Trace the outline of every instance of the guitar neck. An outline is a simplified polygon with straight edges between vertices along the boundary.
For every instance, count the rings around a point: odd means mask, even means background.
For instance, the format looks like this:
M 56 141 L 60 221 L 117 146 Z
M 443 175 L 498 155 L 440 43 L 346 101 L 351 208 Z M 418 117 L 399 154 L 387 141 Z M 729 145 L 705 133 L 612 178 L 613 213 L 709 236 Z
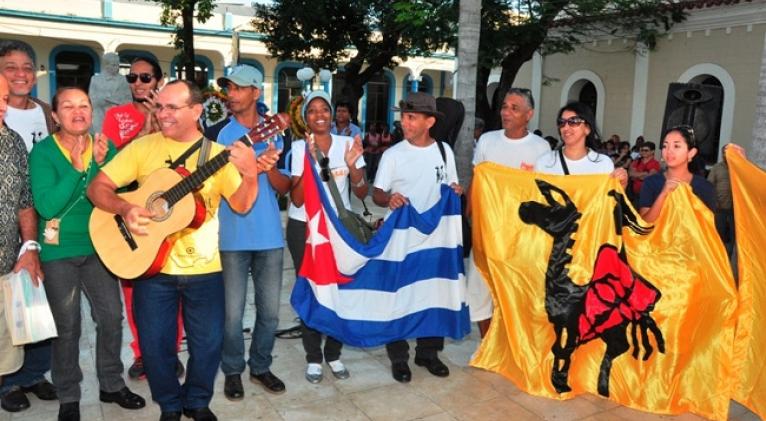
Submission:
M 166 200 L 170 208 L 185 196 L 196 189 L 201 185 L 210 177 L 227 164 L 230 153 L 228 150 L 224 150 L 198 168 L 191 174 L 162 194 L 162 198 Z M 244 143 L 249 146 L 252 146 L 252 142 L 247 134 L 236 140 Z
M 209 161 L 205 163 L 195 171 L 160 196 L 167 202 L 167 206 L 171 207 L 185 196 L 196 189 L 206 180 L 227 164 L 230 153 L 228 150 L 224 150 Z M 239 138 L 236 142 L 241 142 L 251 148 L 255 142 L 271 138 L 289 126 L 289 117 L 282 113 L 266 118 L 261 124 L 254 128 L 248 133 Z

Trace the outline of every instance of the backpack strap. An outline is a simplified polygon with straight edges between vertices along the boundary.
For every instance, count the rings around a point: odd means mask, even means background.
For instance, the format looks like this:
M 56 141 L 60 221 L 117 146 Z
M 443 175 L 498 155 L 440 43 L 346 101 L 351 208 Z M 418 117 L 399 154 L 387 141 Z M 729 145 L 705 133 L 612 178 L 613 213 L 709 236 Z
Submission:
M 563 148 L 560 148 L 558 151 L 559 156 L 561 160 L 561 164 L 564 175 L 570 175 L 570 174 L 563 152 Z
M 446 152 L 442 141 L 436 140 L 437 145 L 439 149 L 442 159 L 445 165 L 446 165 Z

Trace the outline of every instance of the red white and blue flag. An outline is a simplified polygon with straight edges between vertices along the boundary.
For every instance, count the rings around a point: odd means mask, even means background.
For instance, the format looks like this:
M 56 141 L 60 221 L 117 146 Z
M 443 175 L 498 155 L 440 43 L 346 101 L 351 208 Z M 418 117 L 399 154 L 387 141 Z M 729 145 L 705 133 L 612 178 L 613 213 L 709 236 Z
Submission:
M 307 220 L 307 239 L 303 262 L 291 297 L 291 304 L 306 325 L 333 337 L 346 344 L 361 347 L 379 346 L 396 340 L 423 337 L 450 337 L 459 340 L 470 332 L 468 309 L 465 303 L 465 290 L 460 199 L 447 185 L 442 186 L 442 196 L 439 202 L 423 213 L 418 213 L 410 204 L 392 212 L 368 244 L 362 244 L 342 225 L 320 181 L 310 154 L 306 153 L 304 165 L 304 189 Z

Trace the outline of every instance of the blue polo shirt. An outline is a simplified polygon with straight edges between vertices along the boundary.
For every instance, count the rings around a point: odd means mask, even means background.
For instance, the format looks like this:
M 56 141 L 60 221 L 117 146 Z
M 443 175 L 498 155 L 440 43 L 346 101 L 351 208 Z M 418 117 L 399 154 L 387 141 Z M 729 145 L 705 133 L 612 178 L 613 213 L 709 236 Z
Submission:
M 259 188 L 256 202 L 247 214 L 239 214 L 233 211 L 226 201 L 222 201 L 219 210 L 220 231 L 219 242 L 221 251 L 251 251 L 276 249 L 284 247 L 284 239 L 276 192 L 268 181 L 268 177 L 265 173 L 261 173 L 258 178 Z M 220 130 L 215 140 L 225 146 L 230 145 L 250 131 L 243 126 L 232 116 Z M 268 145 L 264 142 L 258 142 L 254 146 L 257 155 L 263 153 Z M 278 135 L 275 145 L 279 150 L 284 147 L 283 139 Z

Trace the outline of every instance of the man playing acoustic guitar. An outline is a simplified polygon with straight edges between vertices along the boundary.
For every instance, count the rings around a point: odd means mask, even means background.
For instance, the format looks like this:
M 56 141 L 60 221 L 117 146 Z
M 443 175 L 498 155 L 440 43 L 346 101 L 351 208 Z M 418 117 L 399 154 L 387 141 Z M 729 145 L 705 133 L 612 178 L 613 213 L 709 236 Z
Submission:
M 224 322 L 224 290 L 218 248 L 218 221 L 215 217 L 221 198 L 225 198 L 234 211 L 243 213 L 249 210 L 258 195 L 258 173 L 269 170 L 278 160 L 278 152 L 273 148 L 256 159 L 253 149 L 239 141 L 227 148 L 229 163 L 206 179 L 195 193 L 201 197 L 205 205 L 204 220 L 198 229 L 186 228 L 168 237 L 175 240 L 168 258 L 157 275 L 134 283 L 134 310 L 146 372 L 153 398 L 160 405 L 162 413 L 160 420 L 180 420 L 181 413 L 195 420 L 217 420 L 209 408 L 215 376 L 220 364 Z M 202 112 L 202 95 L 198 88 L 189 82 L 178 80 L 169 83 L 160 91 L 155 102 L 155 110 L 162 131 L 131 142 L 95 177 L 88 190 L 88 196 L 95 206 L 122 218 L 132 236 L 151 236 L 159 221 L 155 214 L 161 209 L 150 210 L 122 199 L 115 193 L 116 189 L 137 180 L 140 186 L 150 179 L 153 172 L 188 155 L 182 165 L 190 171 L 196 170 L 202 147 L 190 154 L 185 153 L 203 138 L 197 123 Z M 186 382 L 182 388 L 175 374 L 175 340 L 179 299 L 183 309 L 183 321 L 187 335 L 189 354 Z M 209 156 L 213 158 L 224 150 L 223 146 L 211 142 Z M 173 209 L 169 209 L 162 217 L 172 217 Z

